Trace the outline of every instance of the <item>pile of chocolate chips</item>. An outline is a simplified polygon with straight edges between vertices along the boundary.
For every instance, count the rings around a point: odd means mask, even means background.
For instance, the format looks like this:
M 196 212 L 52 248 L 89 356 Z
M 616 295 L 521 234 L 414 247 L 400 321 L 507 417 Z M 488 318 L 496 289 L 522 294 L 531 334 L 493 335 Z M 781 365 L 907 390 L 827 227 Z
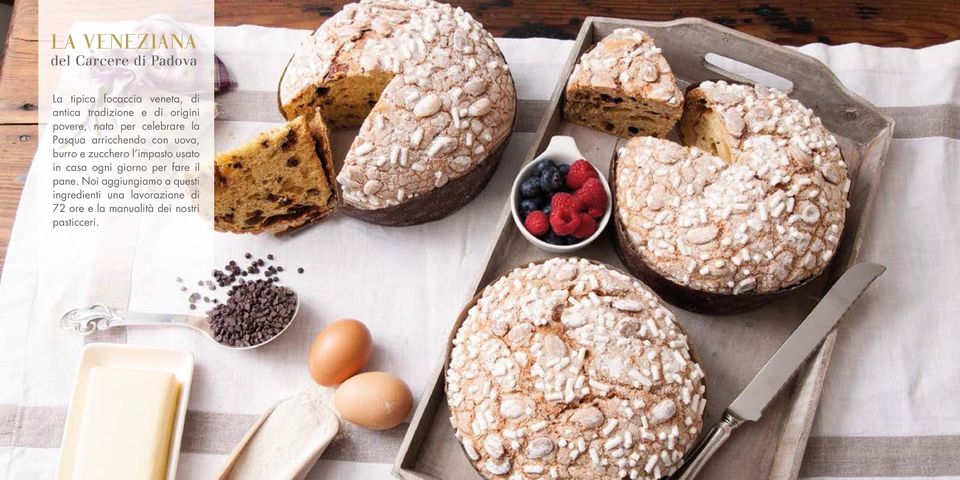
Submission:
M 297 304 L 296 293 L 289 289 L 278 285 L 280 273 L 284 272 L 284 266 L 269 265 L 263 258 L 254 259 L 249 252 L 243 256 L 250 263 L 245 267 L 240 266 L 236 260 L 232 260 L 221 269 L 212 271 L 212 280 L 198 281 L 198 286 L 214 292 L 218 287 L 230 287 L 226 303 L 197 292 L 190 293 L 188 298 L 190 309 L 195 310 L 200 301 L 216 305 L 206 313 L 216 341 L 226 345 L 239 347 L 259 344 L 279 334 L 291 321 Z M 275 256 L 268 254 L 266 260 L 273 261 Z M 190 291 L 185 285 L 180 288 L 185 292 Z M 183 283 L 183 279 L 178 277 L 176 282 Z M 298 273 L 303 273 L 303 268 L 297 268 Z M 261 278 L 254 279 L 259 274 Z
M 239 284 L 230 288 L 227 301 L 216 306 L 208 312 L 208 321 L 216 341 L 229 346 L 240 347 L 255 345 L 268 340 L 279 334 L 292 320 L 297 304 L 297 296 L 292 290 L 273 284 L 272 279 L 267 280 L 259 279 L 251 281 L 241 280 Z

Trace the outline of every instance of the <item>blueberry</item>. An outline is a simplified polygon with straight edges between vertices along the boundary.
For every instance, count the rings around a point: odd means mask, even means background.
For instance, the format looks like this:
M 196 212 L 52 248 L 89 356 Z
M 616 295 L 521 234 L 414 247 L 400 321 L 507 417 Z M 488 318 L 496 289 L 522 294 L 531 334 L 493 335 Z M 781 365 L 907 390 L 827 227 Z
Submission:
M 546 206 L 542 208 L 542 211 L 548 216 L 549 216 L 552 209 L 550 204 L 547 204 Z
M 566 245 L 573 245 L 578 243 L 582 240 L 576 238 L 571 235 L 570 235 L 563 237 L 564 240 Z
M 520 186 L 520 193 L 522 197 L 526 198 L 530 198 L 538 196 L 541 192 L 540 185 L 540 179 L 536 176 L 531 176 L 523 181 Z
M 528 214 L 533 211 L 540 209 L 540 204 L 534 199 L 525 199 L 520 202 L 520 207 L 519 209 L 522 217 L 525 219 Z
M 540 177 L 534 176 L 526 179 L 520 182 L 520 198 L 533 198 L 540 195 Z
M 538 176 L 542 173 L 545 168 L 549 166 L 556 166 L 550 159 L 544 159 L 537 162 L 533 169 L 533 173 Z
M 570 164 L 562 164 L 558 166 L 558 170 L 560 171 L 561 175 L 566 176 L 570 168 Z
M 548 166 L 542 171 L 540 178 L 540 186 L 541 190 L 551 193 L 560 189 L 564 183 L 559 171 L 555 166 Z

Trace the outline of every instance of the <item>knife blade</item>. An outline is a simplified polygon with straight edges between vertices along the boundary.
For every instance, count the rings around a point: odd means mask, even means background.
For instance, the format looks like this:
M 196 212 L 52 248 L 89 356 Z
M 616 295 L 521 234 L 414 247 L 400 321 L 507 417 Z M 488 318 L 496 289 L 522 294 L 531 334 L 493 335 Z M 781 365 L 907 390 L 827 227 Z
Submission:
M 742 420 L 755 421 L 761 417 L 763 410 L 811 353 L 870 284 L 885 271 L 885 266 L 871 263 L 860 263 L 847 270 L 751 381 L 727 409 Z
M 885 271 L 884 265 L 872 263 L 860 263 L 848 269 L 832 287 L 728 408 L 718 423 L 688 452 L 679 468 L 670 478 L 674 480 L 692 480 L 711 457 L 729 437 L 733 430 L 746 421 L 756 421 L 761 417 L 763 410 L 800 366 L 833 328 L 871 283 Z

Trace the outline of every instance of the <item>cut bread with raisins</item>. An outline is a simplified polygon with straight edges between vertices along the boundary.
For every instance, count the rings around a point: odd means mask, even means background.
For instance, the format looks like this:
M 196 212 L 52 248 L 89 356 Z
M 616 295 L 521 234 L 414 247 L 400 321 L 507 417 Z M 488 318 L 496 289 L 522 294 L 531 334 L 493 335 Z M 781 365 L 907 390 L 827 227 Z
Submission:
M 566 120 L 625 138 L 641 135 L 664 138 L 682 116 L 683 96 L 670 67 L 651 37 L 642 30 L 623 28 L 615 31 L 582 56 L 570 76 L 566 87 L 563 113 Z
M 303 41 L 288 64 L 279 83 L 278 100 L 284 117 L 309 116 L 317 107 L 332 128 L 361 127 L 345 158 L 336 178 L 342 196 L 344 213 L 371 223 L 394 226 L 419 224 L 444 218 L 475 198 L 493 175 L 516 120 L 516 93 L 511 73 L 493 36 L 475 19 L 460 8 L 430 0 L 365 0 L 346 5 Z
M 215 216 L 214 225 L 216 230 L 237 233 L 279 233 L 310 224 L 325 217 L 335 210 L 339 202 L 334 182 L 334 169 L 327 128 L 318 112 L 309 120 L 302 116 L 297 117 L 285 124 L 259 134 L 256 138 L 245 144 L 226 152 L 218 154 L 215 163 Z

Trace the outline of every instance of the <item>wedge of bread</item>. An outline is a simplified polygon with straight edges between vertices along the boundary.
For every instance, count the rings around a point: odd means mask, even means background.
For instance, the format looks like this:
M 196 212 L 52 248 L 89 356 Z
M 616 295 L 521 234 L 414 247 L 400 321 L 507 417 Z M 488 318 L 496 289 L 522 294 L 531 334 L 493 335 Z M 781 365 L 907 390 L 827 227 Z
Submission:
M 670 67 L 651 37 L 641 30 L 624 28 L 616 30 L 583 55 L 570 76 L 566 87 L 563 112 L 567 120 L 624 138 L 642 135 L 662 138 L 670 131 L 681 117 L 683 96 Z
M 296 117 L 285 124 L 264 132 L 246 144 L 217 155 L 214 168 L 215 206 L 215 230 L 238 233 L 280 233 L 293 228 L 301 227 L 321 219 L 335 210 L 339 202 L 334 180 L 334 170 L 327 129 L 318 112 L 308 120 L 302 116 Z

